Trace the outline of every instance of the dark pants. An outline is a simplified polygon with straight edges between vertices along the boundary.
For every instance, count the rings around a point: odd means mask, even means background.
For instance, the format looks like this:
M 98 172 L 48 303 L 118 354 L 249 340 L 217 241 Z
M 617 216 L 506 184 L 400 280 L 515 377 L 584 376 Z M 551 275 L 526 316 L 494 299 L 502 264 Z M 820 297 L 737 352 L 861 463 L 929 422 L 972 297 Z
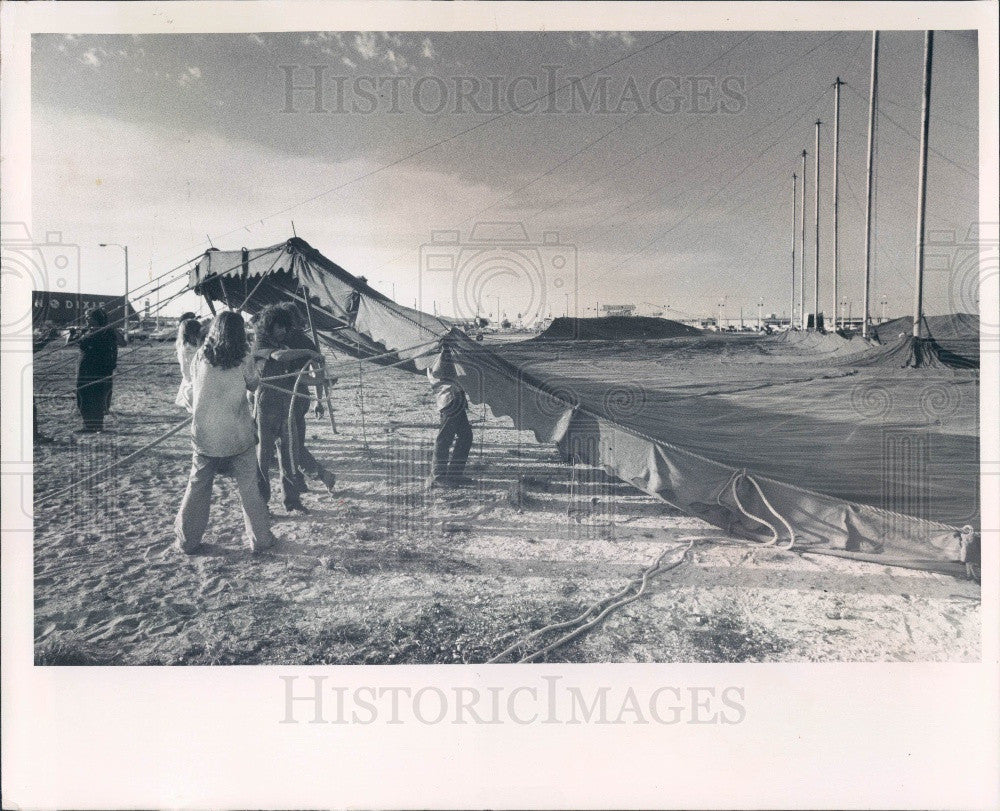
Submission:
M 313 455 L 306 445 L 306 416 L 308 412 L 308 403 L 303 407 L 297 407 L 294 411 L 296 442 L 294 457 L 298 467 L 301 472 L 326 484 L 330 477 L 327 470 L 323 466 Z
M 104 417 L 111 388 L 111 376 L 95 379 L 79 378 L 77 382 L 77 405 L 83 420 L 84 428 L 90 430 L 102 430 Z
M 288 413 L 287 408 L 258 408 L 257 418 L 258 436 L 257 454 L 259 487 L 265 502 L 269 501 L 271 493 L 270 480 L 270 470 L 275 461 L 276 447 L 283 503 L 285 507 L 299 502 L 301 490 L 298 483 L 298 473 L 293 467 L 291 459 L 291 447 L 296 438 L 289 433 L 287 421 Z
M 441 425 L 435 443 L 432 467 L 434 478 L 455 478 L 463 475 L 468 457 L 473 441 L 473 432 L 466 413 L 464 409 L 450 415 L 441 414 Z

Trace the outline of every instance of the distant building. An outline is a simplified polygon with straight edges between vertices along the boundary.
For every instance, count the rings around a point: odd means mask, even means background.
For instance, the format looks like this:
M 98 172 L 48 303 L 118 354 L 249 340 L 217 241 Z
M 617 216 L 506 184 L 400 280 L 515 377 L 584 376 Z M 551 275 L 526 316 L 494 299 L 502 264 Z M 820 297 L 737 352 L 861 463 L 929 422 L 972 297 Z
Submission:
M 601 306 L 601 310 L 605 316 L 633 316 L 637 308 L 635 304 L 606 304 Z
M 108 315 L 110 323 L 122 325 L 124 297 L 120 296 L 76 293 L 64 293 L 44 291 L 32 291 L 33 313 L 33 328 L 39 328 L 49 325 L 58 328 L 84 325 L 88 311 L 98 307 L 103 308 Z M 130 325 L 140 320 L 138 314 L 129 303 L 128 316 Z

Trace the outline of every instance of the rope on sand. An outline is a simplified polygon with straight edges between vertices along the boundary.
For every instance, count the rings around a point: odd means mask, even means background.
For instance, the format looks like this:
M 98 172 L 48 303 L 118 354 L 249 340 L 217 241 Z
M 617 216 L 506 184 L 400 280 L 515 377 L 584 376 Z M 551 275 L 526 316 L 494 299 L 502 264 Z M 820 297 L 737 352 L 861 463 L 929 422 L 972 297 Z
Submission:
M 597 601 L 581 614 L 573 619 L 559 623 L 551 624 L 529 634 L 489 660 L 486 664 L 495 664 L 531 641 L 553 631 L 573 628 L 573 630 L 540 649 L 519 659 L 517 663 L 529 663 L 560 647 L 601 623 L 613 612 L 643 596 L 651 579 L 677 567 L 687 560 L 695 542 L 693 538 L 687 545 L 680 556 L 668 565 L 663 565 L 663 560 L 672 550 L 665 550 L 653 564 L 642 572 L 640 576 L 615 595 Z
M 158 445 L 184 428 L 191 423 L 192 418 L 189 417 L 173 427 L 156 439 L 123 458 L 55 492 L 47 494 L 35 500 L 34 504 L 36 507 L 70 491 L 113 470 L 117 469 L 132 461 L 145 452 Z

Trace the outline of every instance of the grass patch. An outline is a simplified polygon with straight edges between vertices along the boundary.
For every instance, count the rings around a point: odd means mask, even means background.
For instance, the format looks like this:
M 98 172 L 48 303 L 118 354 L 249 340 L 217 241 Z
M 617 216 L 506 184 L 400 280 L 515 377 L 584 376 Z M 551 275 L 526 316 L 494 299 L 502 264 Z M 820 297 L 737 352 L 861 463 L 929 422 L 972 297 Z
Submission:
M 303 664 L 378 664 L 483 663 L 531 631 L 578 615 L 583 610 L 579 604 L 569 602 L 504 605 L 492 610 L 483 604 L 457 607 L 436 601 L 419 609 L 415 614 L 372 622 L 353 620 L 325 629 L 316 637 L 313 655 L 304 659 Z
M 696 652 L 695 662 L 732 663 L 770 661 L 786 647 L 782 640 L 749 624 L 744 617 L 728 611 L 710 616 L 705 628 L 689 628 L 684 630 L 684 635 Z
M 35 666 L 99 666 L 116 664 L 99 652 L 77 642 L 65 641 L 50 641 L 35 647 Z

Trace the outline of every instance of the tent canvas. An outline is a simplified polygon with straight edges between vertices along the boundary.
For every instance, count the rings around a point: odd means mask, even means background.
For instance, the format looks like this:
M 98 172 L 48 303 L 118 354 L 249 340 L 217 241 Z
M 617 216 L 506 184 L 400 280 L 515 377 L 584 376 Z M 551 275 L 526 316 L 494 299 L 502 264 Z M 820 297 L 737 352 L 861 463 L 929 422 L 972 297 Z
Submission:
M 802 346 L 781 346 L 788 338 L 752 348 L 786 354 L 782 362 L 751 369 L 751 378 L 768 369 L 767 390 L 751 396 L 732 380 L 705 381 L 706 351 L 717 351 L 718 338 L 677 339 L 694 357 L 692 379 L 680 381 L 687 389 L 645 381 L 642 412 L 616 406 L 616 393 L 638 384 L 621 357 L 613 363 L 617 376 L 567 374 L 572 356 L 565 349 L 509 347 L 502 351 L 474 341 L 442 319 L 398 305 L 297 238 L 267 249 L 206 253 L 192 270 L 191 285 L 207 298 L 255 312 L 271 301 L 294 299 L 304 303 L 306 289 L 317 332 L 325 345 L 363 358 L 392 354 L 394 361 L 409 360 L 411 371 L 425 368 L 438 345 L 449 344 L 457 361 L 460 381 L 473 403 L 486 403 L 496 415 L 510 416 L 519 429 L 532 431 L 539 442 L 555 442 L 567 460 L 597 466 L 680 509 L 740 537 L 813 551 L 959 573 L 963 554 L 962 523 L 978 524 L 978 426 L 974 417 L 936 426 L 924 408 L 904 408 L 889 421 L 831 418 L 862 380 L 881 381 L 893 360 L 879 361 L 878 349 L 826 346 L 845 339 L 821 335 L 822 362 Z M 963 379 L 937 376 L 930 385 L 975 398 L 979 380 L 971 371 Z M 910 371 L 910 390 L 900 382 L 900 403 L 922 402 L 912 383 L 923 384 L 922 370 Z M 821 367 L 831 361 L 827 354 L 848 365 L 830 377 Z M 674 374 L 669 352 L 664 356 L 661 380 Z M 582 357 L 577 366 L 593 369 L 592 359 Z M 837 377 L 861 376 L 849 387 Z M 968 415 L 968 401 L 961 400 L 956 410 Z M 688 397 L 700 386 L 708 396 Z

